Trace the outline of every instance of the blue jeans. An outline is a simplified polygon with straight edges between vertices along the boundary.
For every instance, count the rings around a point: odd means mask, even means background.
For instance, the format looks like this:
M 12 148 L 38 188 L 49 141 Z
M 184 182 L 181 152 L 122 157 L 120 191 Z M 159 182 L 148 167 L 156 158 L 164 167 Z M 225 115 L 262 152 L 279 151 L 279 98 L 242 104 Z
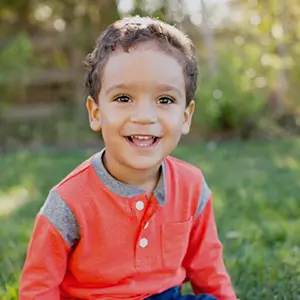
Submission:
M 205 294 L 194 296 L 196 295 L 181 295 L 180 288 L 178 287 L 173 287 L 159 294 L 152 295 L 152 296 L 147 298 L 146 300 L 218 300 L 218 299 L 212 296 Z

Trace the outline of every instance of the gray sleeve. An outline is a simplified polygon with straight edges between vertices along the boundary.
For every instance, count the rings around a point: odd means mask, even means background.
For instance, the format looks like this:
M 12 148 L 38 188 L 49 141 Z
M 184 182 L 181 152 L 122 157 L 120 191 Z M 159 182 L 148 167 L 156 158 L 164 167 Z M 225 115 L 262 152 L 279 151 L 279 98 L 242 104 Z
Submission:
M 210 198 L 211 194 L 211 191 L 206 182 L 203 176 L 203 179 L 202 186 L 198 203 L 198 208 L 195 217 L 196 219 L 199 216 L 205 207 Z
M 80 237 L 79 228 L 78 223 L 75 216 L 72 211 L 68 205 L 60 196 L 55 190 L 51 190 L 43 206 L 40 211 L 41 214 L 46 217 L 49 221 L 57 230 L 68 244 L 72 247 L 75 243 Z

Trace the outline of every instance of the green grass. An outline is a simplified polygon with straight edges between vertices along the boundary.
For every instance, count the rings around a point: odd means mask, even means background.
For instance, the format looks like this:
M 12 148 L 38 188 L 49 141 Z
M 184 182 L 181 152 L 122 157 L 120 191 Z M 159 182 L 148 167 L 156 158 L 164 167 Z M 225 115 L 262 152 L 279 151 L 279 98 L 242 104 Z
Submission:
M 300 300 L 300 141 L 295 140 L 289 141 L 255 142 L 242 144 L 238 143 L 229 143 L 217 145 L 209 145 L 179 146 L 174 155 L 200 166 L 213 193 L 215 211 L 220 237 L 224 245 L 225 262 L 239 297 L 243 300 L 283 299 L 290 300 Z M 17 299 L 18 282 L 35 216 L 47 194 L 48 190 L 91 153 L 82 151 L 70 153 L 56 152 L 33 153 L 25 152 L 0 157 L 0 299 L 10 300 Z

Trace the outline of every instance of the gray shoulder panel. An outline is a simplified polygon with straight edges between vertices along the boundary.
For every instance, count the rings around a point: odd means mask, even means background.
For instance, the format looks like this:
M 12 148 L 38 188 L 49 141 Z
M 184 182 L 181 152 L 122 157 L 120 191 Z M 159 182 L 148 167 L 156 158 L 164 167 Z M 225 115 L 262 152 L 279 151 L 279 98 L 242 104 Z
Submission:
M 203 176 L 202 188 L 200 194 L 198 207 L 195 218 L 197 218 L 203 210 L 207 203 L 211 195 L 211 191 L 206 182 L 204 177 Z
M 46 217 L 53 225 L 59 232 L 67 243 L 72 247 L 79 238 L 80 237 L 79 228 L 76 218 L 70 208 L 67 204 L 60 196 L 55 190 L 51 190 L 47 198 L 45 203 L 41 209 L 40 213 Z

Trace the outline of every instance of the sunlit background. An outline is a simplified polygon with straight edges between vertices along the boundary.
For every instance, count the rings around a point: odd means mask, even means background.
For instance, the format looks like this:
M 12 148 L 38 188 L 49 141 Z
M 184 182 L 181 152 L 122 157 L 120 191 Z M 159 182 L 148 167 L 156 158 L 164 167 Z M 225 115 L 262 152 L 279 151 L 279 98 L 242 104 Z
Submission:
M 83 60 L 92 49 L 99 34 L 110 23 L 125 15 L 151 15 L 171 23 L 185 31 L 195 42 L 200 69 L 199 84 L 195 99 L 197 105 L 192 131 L 173 154 L 196 165 L 202 169 L 213 192 L 217 223 L 224 249 L 225 262 L 239 297 L 244 300 L 282 299 L 293 300 L 300 299 L 300 183 L 299 179 L 300 171 L 300 4 L 299 0 L 135 0 L 2 0 L 0 4 L 0 291 L 0 299 L 17 299 L 18 283 L 34 219 L 50 188 L 87 157 L 102 147 L 101 138 L 90 130 L 85 109 L 84 70 Z

